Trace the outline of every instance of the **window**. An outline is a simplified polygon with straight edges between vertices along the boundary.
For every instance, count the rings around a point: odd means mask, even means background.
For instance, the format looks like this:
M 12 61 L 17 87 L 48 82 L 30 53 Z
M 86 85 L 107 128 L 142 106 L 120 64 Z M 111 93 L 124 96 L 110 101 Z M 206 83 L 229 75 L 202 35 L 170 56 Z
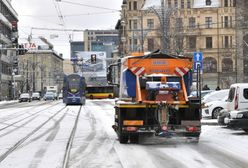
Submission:
M 133 10 L 137 10 L 137 1 L 134 1 L 133 4 Z
M 133 29 L 138 29 L 138 21 L 137 20 L 133 20 Z
M 222 72 L 233 72 L 233 61 L 229 58 L 224 58 L 222 61 Z
M 154 19 L 147 19 L 147 28 L 149 29 L 153 29 L 154 27 Z
M 168 6 L 170 9 L 171 5 L 171 0 L 168 0 Z
M 233 0 L 233 7 L 236 7 L 236 0 Z
M 224 27 L 227 28 L 228 26 L 228 16 L 225 16 L 224 19 Z
M 205 24 L 206 28 L 211 28 L 212 26 L 212 17 L 205 17 Z
M 234 87 L 230 88 L 230 89 L 227 101 L 230 102 L 232 102 L 234 98 L 235 92 L 235 87 Z
M 136 39 L 133 39 L 133 48 L 134 46 L 133 51 L 137 51 L 138 49 L 138 39 L 134 38 Z
M 129 28 L 131 31 L 132 27 L 132 20 L 129 20 Z
M 228 0 L 224 0 L 224 7 L 228 7 Z
M 207 49 L 212 48 L 212 37 L 206 37 L 206 47 Z
M 203 72 L 210 73 L 216 73 L 217 71 L 217 63 L 216 59 L 215 59 L 211 57 L 207 57 L 203 59 L 203 68 L 202 66 Z
M 229 41 L 227 40 L 229 40 L 228 36 L 225 36 L 224 39 L 224 44 L 225 46 L 223 47 L 228 48 L 229 46 Z
M 190 49 L 196 49 L 196 36 L 191 36 L 188 38 L 189 42 L 188 40 L 189 48 Z
M 243 91 L 243 95 L 245 99 L 248 99 L 248 89 L 244 89 Z
M 184 9 L 184 0 L 181 0 L 181 8 Z
M 176 18 L 176 30 L 182 31 L 183 29 L 183 23 L 182 18 Z
M 206 6 L 211 6 L 211 0 L 206 0 Z
M 154 39 L 148 39 L 148 51 L 154 51 Z
M 187 0 L 187 8 L 191 8 L 191 4 L 190 0 Z
M 196 27 L 195 22 L 195 18 L 194 17 L 190 17 L 189 20 L 189 28 L 195 28 Z
M 232 16 L 230 16 L 229 23 L 229 27 L 232 27 Z
M 131 6 L 132 7 L 131 2 L 130 1 L 129 4 L 129 10 L 132 10 Z
M 174 2 L 175 7 L 178 8 L 178 1 L 176 0 Z

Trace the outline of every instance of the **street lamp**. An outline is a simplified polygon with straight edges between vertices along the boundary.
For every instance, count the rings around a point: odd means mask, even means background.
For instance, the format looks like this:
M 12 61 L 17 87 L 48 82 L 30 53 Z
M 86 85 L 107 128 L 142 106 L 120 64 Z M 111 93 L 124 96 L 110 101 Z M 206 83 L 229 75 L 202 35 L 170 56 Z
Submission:
M 121 21 L 122 31 L 122 35 L 121 39 L 122 45 L 122 58 L 125 54 L 125 44 L 126 40 L 125 33 L 125 21 L 123 20 Z

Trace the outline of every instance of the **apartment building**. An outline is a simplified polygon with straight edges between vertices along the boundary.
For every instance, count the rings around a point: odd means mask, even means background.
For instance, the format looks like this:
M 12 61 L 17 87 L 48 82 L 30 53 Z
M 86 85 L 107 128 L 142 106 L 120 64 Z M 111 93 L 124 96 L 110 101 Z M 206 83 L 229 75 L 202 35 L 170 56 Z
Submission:
M 236 40 L 241 39 L 244 35 L 244 27 L 240 33 L 236 20 L 238 10 L 240 15 L 243 19 L 244 7 L 246 1 L 242 0 L 237 3 L 236 0 L 167 0 L 163 1 L 157 0 L 123 0 L 121 19 L 118 21 L 117 28 L 121 37 L 120 46 L 121 53 L 128 54 L 137 51 L 152 51 L 159 49 L 171 54 L 193 56 L 193 52 L 202 52 L 204 57 L 202 66 L 203 72 L 202 79 L 203 84 L 208 84 L 214 90 L 218 85 L 222 88 L 228 88 L 232 83 L 245 81 L 243 54 L 246 50 L 238 52 L 239 47 L 245 43 Z M 237 38 L 238 33 L 240 37 Z
M 13 98 L 13 78 L 12 73 L 14 72 L 13 63 L 16 58 L 16 46 L 18 42 L 18 24 L 17 26 L 18 20 L 18 16 L 16 12 L 13 8 L 10 0 L 1 0 L 0 3 L 0 100 L 9 99 Z
M 63 59 L 62 55 L 57 54 L 53 49 L 45 45 L 40 45 L 36 44 L 35 47 L 27 49 L 29 50 L 23 55 L 19 55 L 19 61 L 18 65 L 19 69 L 19 73 L 23 78 L 22 82 L 20 80 L 19 88 L 18 92 L 39 92 L 43 95 L 45 91 L 47 86 L 50 86 L 57 85 L 60 90 L 62 89 L 63 85 L 63 79 L 64 75 L 63 68 L 63 63 L 64 59 Z

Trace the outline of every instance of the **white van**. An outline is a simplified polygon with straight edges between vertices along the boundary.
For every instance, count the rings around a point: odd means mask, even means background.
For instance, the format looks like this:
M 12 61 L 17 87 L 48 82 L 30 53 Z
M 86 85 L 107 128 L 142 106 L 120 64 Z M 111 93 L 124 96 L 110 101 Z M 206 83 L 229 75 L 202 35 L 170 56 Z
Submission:
M 235 83 L 237 84 L 233 84 L 230 86 L 229 93 L 227 101 L 227 111 L 240 110 L 248 108 L 248 83 Z

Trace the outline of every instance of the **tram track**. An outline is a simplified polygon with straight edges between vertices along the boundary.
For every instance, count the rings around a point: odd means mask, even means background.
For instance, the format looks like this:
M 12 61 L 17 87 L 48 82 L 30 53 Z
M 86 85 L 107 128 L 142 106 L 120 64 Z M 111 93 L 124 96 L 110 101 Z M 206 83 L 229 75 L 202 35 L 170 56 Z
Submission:
M 62 167 L 63 168 L 67 168 L 69 167 L 68 163 L 69 165 L 70 157 L 70 153 L 72 146 L 75 135 L 75 133 L 77 129 L 78 121 L 81 113 L 82 105 L 81 105 L 78 112 L 77 116 L 74 123 L 73 128 L 72 130 L 66 146 L 66 150 L 64 156 Z
M 50 105 L 52 106 L 47 107 L 36 112 L 30 115 L 16 121 L 12 123 L 7 125 L 7 126 L 0 128 L 0 131 L 2 131 L 10 127 L 15 125 L 16 124 L 21 122 L 27 119 L 29 119 L 29 118 L 34 116 L 37 115 L 45 110 L 49 109 L 50 108 L 54 107 L 54 105 Z M 0 135 L 1 138 L 3 136 L 1 135 Z
M 37 127 L 30 132 L 24 137 L 22 138 L 8 149 L 8 150 L 1 155 L 0 156 L 0 163 L 5 159 L 13 152 L 21 145 L 29 138 L 33 135 L 38 131 L 45 125 L 50 121 L 56 116 L 61 113 L 65 108 L 66 110 L 66 106 L 64 107 L 63 107 L 55 112 L 55 114 L 54 114 L 47 119 L 47 120 L 42 123 Z
M 26 109 L 24 110 L 23 110 L 16 112 L 12 114 L 10 114 L 2 118 L 0 118 L 1 125 L 2 124 L 4 124 L 4 122 L 14 119 L 16 119 L 16 118 L 21 116 L 29 112 L 31 109 Z M 40 106 L 34 106 L 36 107 L 32 108 L 32 110 L 39 107 Z M 48 103 L 42 103 L 39 105 L 43 105 Z M 56 103 L 55 106 L 56 105 L 60 103 Z M 54 106 L 54 105 L 49 106 L 51 107 Z

